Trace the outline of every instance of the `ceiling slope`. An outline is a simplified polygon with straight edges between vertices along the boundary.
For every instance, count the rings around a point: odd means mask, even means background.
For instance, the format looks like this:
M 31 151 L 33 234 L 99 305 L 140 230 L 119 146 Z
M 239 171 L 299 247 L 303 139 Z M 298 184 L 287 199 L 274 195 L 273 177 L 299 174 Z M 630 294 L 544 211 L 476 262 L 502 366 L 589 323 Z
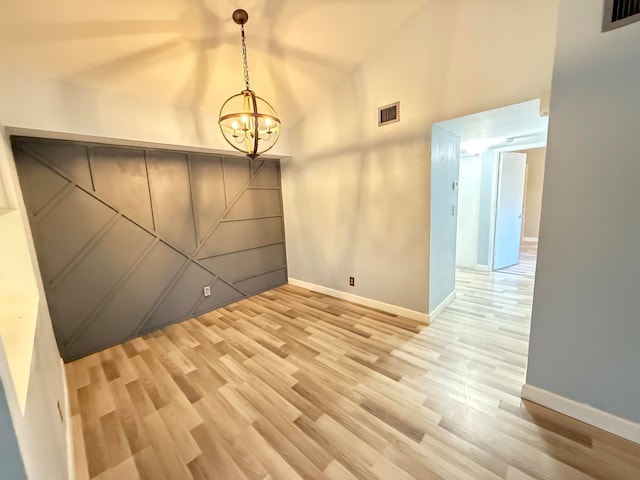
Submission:
M 235 8 L 244 8 L 249 12 L 250 20 L 246 28 L 252 88 L 276 105 L 286 126 L 301 118 L 303 105 L 322 97 L 416 13 L 428 0 L 250 0 L 242 2 L 234 0 L 115 0 L 108 2 L 93 0 L 23 0 L 19 2 L 3 2 L 0 6 L 0 64 L 2 68 L 72 83 L 92 86 L 178 105 L 216 111 L 225 99 L 243 88 L 239 30 L 230 17 Z

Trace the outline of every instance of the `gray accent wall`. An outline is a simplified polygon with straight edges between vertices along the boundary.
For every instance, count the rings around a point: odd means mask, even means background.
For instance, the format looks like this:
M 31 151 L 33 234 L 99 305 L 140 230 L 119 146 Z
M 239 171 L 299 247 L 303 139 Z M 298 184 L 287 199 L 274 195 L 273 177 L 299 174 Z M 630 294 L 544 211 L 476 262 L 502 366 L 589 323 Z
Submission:
M 279 161 L 243 158 L 77 142 L 13 137 L 12 145 L 58 345 L 64 359 L 68 361 L 162 327 L 209 311 L 287 282 Z M 203 286 L 211 286 L 212 296 L 204 297 Z

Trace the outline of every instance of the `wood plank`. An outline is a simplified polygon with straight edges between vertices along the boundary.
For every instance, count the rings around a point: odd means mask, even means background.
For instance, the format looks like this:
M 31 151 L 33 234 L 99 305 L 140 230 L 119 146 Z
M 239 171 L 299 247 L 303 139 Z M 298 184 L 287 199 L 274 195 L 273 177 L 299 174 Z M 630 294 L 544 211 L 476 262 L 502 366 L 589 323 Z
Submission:
M 148 480 L 218 479 L 263 480 L 313 478 L 330 480 L 415 479 L 518 480 L 545 479 L 640 479 L 640 446 L 518 398 L 525 374 L 533 278 L 522 275 L 458 271 L 459 296 L 430 326 L 292 286 L 283 286 L 65 365 L 69 389 L 78 480 Z

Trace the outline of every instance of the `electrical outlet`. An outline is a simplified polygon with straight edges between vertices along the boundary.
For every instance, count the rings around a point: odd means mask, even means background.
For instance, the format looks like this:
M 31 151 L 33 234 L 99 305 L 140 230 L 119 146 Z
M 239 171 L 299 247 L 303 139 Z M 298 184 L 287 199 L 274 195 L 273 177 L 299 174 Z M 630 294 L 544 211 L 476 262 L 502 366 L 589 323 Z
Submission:
M 211 294 L 211 287 L 209 286 L 204 286 L 203 288 L 203 292 L 205 297 L 209 297 Z
M 349 285 L 353 287 L 354 285 L 355 287 L 355 278 L 353 277 L 349 277 Z

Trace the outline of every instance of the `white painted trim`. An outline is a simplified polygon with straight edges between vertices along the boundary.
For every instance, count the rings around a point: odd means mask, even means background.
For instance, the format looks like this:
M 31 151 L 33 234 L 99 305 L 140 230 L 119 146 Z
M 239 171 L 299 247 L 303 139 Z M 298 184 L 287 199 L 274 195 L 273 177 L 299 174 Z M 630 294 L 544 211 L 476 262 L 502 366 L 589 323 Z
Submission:
M 439 316 L 442 312 L 456 297 L 456 290 L 453 291 L 453 292 L 442 301 L 440 305 L 439 305 L 429 314 L 430 318 L 431 322 L 432 321 Z
M 640 424 L 621 418 L 607 412 L 600 410 L 589 405 L 578 402 L 531 385 L 525 384 L 522 389 L 521 396 L 522 398 L 568 416 L 585 423 L 636 443 L 640 443 Z
M 60 364 L 62 380 L 62 385 L 64 397 L 63 413 L 64 417 L 66 436 L 67 462 L 68 480 L 76 480 L 76 473 L 74 452 L 72 420 L 71 416 L 70 399 L 65 369 L 63 360 L 60 357 Z
M 490 272 L 491 270 L 489 266 L 487 265 L 481 265 L 479 264 L 474 267 L 474 270 L 482 272 Z
M 87 134 L 71 132 L 53 131 L 11 126 L 7 125 L 5 128 L 8 136 L 22 136 L 33 137 L 57 140 L 64 140 L 106 144 L 111 145 L 126 146 L 155 149 L 183 151 L 198 153 L 210 154 L 244 158 L 244 154 L 234 150 L 225 150 L 217 148 L 211 148 L 193 145 L 181 144 L 168 144 L 150 141 L 122 138 L 98 136 Z M 280 159 L 285 158 L 288 156 L 269 154 L 260 154 L 261 159 Z
M 525 242 L 534 243 L 538 243 L 538 237 L 524 237 L 521 239 Z
M 314 291 L 337 298 L 341 299 L 396 315 L 398 315 L 418 321 L 428 325 L 430 324 L 430 318 L 429 314 L 386 303 L 376 300 L 318 285 L 292 278 L 288 278 L 288 282 L 292 285 Z

